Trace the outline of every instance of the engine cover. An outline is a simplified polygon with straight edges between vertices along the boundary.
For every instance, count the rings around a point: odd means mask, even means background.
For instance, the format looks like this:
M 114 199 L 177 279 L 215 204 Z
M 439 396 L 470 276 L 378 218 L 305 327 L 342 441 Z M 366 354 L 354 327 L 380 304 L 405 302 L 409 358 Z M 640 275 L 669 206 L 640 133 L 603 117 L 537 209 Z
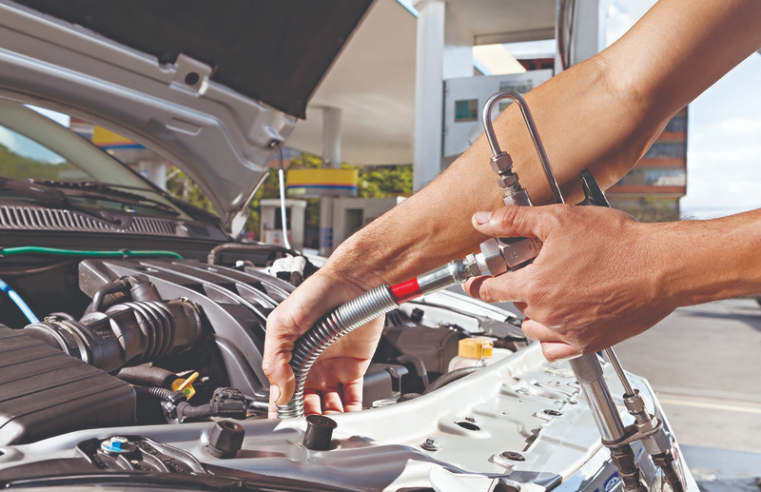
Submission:
M 2 326 L 0 330 L 0 446 L 12 444 L 31 442 L 44 438 L 86 428 L 120 426 L 134 424 L 136 417 L 135 392 L 129 384 L 113 377 L 101 370 L 91 366 L 21 332 Z

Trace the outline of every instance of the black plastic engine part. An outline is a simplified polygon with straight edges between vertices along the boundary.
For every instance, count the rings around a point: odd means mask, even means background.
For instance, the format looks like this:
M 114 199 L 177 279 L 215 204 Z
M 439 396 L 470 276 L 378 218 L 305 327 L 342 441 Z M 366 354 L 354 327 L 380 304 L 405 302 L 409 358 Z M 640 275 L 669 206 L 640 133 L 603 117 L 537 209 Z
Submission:
M 105 372 L 78 360 L 31 337 L 23 331 L 0 327 L 0 446 L 25 443 L 77 430 L 92 428 L 130 425 L 135 422 L 135 392 L 129 384 L 110 376 Z
M 244 396 L 239 390 L 231 388 L 217 388 L 214 393 L 209 403 L 198 406 L 193 406 L 186 401 L 181 401 L 176 404 L 176 418 L 181 423 L 194 419 L 213 417 L 224 417 L 244 420 L 246 417 L 251 401 Z
M 291 285 L 269 275 L 253 270 L 247 273 L 217 265 L 211 265 L 192 260 L 137 259 L 100 260 L 88 259 L 79 264 L 79 287 L 86 295 L 93 296 L 100 287 L 124 276 L 145 275 L 155 287 L 162 299 L 188 298 L 203 313 L 202 320 L 205 332 L 212 335 L 206 339 L 219 357 L 221 364 L 215 364 L 208 376 L 215 379 L 215 386 L 228 386 L 240 389 L 244 394 L 252 398 L 265 396 L 269 385 L 262 369 L 262 362 L 266 317 L 293 289 Z M 188 364 L 168 365 L 165 357 L 160 365 L 173 371 L 192 369 Z M 198 366 L 193 363 L 192 368 L 198 371 Z
M 407 368 L 403 365 L 372 363 L 367 370 L 363 380 L 363 407 L 372 407 L 374 402 L 380 400 L 392 399 L 396 394 L 400 394 L 402 390 L 402 379 L 408 372 Z
M 308 449 L 313 450 L 329 450 L 333 431 L 337 426 L 336 422 L 328 417 L 323 415 L 311 415 L 306 417 L 307 427 L 302 444 Z
M 422 395 L 426 395 L 444 386 L 476 372 L 482 368 L 478 367 L 465 367 L 447 373 L 438 378 L 423 391 Z
M 202 338 L 203 333 L 199 309 L 186 298 L 164 302 L 156 295 L 134 296 L 138 299 L 151 299 L 118 304 L 108 309 L 105 313 L 95 312 L 88 314 L 79 322 L 52 317 L 26 327 L 25 333 L 65 352 L 65 353 L 106 371 L 115 372 L 127 365 L 135 365 L 157 360 L 168 355 L 180 353 L 190 348 Z M 143 294 L 156 290 L 144 277 L 132 288 Z
M 408 322 L 402 325 L 390 326 L 385 328 L 374 360 L 378 362 L 394 362 L 399 355 L 411 355 L 420 360 L 428 373 L 443 373 L 447 371 L 450 360 L 458 354 L 458 342 L 461 337 L 459 331 L 445 327 L 433 328 Z
M 177 377 L 176 373 L 163 368 L 152 365 L 152 363 L 149 363 L 136 366 L 122 368 L 117 375 L 117 377 L 132 384 L 145 386 L 168 387 Z
M 207 447 L 207 452 L 212 456 L 221 459 L 226 459 L 235 457 L 237 453 L 242 447 L 243 440 L 245 436 L 245 431 L 243 427 L 235 422 L 227 421 L 216 422 L 212 430 Z

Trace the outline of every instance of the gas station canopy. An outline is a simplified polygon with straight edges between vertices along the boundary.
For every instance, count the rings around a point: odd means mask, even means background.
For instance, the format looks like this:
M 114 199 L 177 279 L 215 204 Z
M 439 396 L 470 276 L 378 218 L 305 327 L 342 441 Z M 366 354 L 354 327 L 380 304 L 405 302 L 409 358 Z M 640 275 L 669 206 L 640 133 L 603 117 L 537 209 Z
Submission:
M 308 104 L 305 121 L 300 121 L 286 143 L 290 147 L 317 155 L 323 155 L 323 114 L 326 107 L 340 109 L 340 155 L 343 162 L 360 165 L 407 164 L 414 162 L 416 73 L 419 69 L 416 52 L 426 52 L 425 42 L 419 39 L 416 9 L 396 0 L 378 0 L 375 4 Z M 447 0 L 445 4 L 447 45 L 472 60 L 472 46 L 554 38 L 556 0 Z M 414 3 L 419 10 L 440 0 L 424 0 Z M 446 66 L 440 80 L 447 78 Z

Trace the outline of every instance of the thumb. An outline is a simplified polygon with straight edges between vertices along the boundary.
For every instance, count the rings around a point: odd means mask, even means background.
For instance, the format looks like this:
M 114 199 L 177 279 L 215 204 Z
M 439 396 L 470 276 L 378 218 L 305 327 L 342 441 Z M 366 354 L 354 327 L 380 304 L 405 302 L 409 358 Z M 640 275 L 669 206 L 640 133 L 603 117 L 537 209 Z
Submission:
M 558 222 L 555 212 L 556 206 L 534 207 L 513 205 L 504 207 L 494 212 L 478 212 L 473 215 L 472 222 L 477 231 L 493 237 L 536 237 L 544 241 L 549 237 L 552 227 Z

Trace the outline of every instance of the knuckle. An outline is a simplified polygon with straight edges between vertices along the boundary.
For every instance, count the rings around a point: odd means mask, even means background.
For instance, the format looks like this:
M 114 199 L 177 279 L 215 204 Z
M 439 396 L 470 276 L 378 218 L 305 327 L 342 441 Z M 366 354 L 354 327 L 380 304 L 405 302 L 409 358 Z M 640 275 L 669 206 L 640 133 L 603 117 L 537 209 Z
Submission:
M 502 228 L 508 229 L 512 228 L 515 223 L 520 220 L 521 212 L 521 207 L 517 206 L 509 206 L 503 208 L 501 214 L 499 218 L 499 223 Z
M 479 298 L 483 301 L 489 303 L 497 302 L 493 286 L 493 282 L 486 281 L 481 284 L 479 291 Z

